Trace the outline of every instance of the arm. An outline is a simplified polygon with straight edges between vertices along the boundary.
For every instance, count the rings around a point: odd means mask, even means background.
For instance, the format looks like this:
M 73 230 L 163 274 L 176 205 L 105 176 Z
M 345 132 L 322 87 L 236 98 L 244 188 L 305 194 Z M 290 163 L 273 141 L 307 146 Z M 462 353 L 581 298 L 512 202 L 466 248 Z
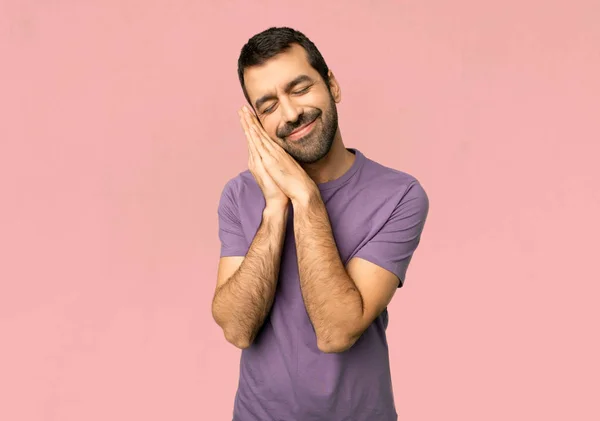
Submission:
M 374 320 L 388 305 L 398 286 L 402 284 L 406 269 L 418 244 L 428 209 L 428 198 L 416 182 L 401 199 L 383 228 L 354 256 L 345 269 L 342 264 L 332 232 L 326 209 L 317 186 L 299 164 L 276 142 L 263 131 L 255 120 L 251 119 L 250 124 L 255 135 L 251 143 L 269 175 L 282 192 L 291 200 L 294 207 L 294 228 L 302 295 L 310 319 L 315 330 L 318 348 L 325 352 L 341 352 L 351 347 Z
M 325 206 L 317 192 L 294 201 L 294 223 L 302 293 L 307 311 L 315 329 L 319 349 L 325 352 L 342 352 L 350 348 L 388 305 L 398 287 L 403 282 L 410 258 L 418 245 L 429 207 L 427 195 L 419 184 L 414 184 L 402 199 L 382 229 L 344 267 L 338 253 Z
M 227 340 L 239 348 L 247 348 L 254 340 L 272 305 L 276 287 L 287 219 L 287 209 L 283 210 L 266 207 L 263 213 L 263 218 L 260 226 L 245 257 L 222 257 L 219 266 L 217 285 L 212 304 L 212 310 L 213 318 L 222 329 Z
M 219 206 L 219 234 L 222 246 L 216 288 L 212 305 L 213 318 L 222 329 L 227 340 L 239 348 L 247 348 L 254 340 L 271 308 L 274 299 L 287 220 L 289 199 L 277 186 L 266 171 L 252 140 L 255 136 L 254 132 L 249 130 L 250 113 L 239 111 L 240 121 L 248 142 L 248 168 L 263 193 L 265 200 L 261 223 L 249 247 L 246 244 L 236 203 L 233 184 L 228 184 L 222 194 Z
M 318 348 L 324 352 L 341 352 L 349 348 L 358 338 L 362 332 L 363 321 L 365 317 L 365 302 L 355 282 L 349 275 L 340 258 L 333 236 L 326 208 L 318 194 L 314 193 L 307 200 L 294 202 L 294 225 L 301 289 L 307 312 L 315 330 Z

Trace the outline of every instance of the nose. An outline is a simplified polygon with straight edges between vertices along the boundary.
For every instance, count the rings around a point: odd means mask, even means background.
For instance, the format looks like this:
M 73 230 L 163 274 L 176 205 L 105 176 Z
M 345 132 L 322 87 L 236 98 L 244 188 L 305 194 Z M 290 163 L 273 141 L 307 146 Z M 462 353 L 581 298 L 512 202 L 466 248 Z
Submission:
M 291 101 L 288 98 L 280 100 L 280 105 L 282 112 L 282 118 L 285 123 L 292 123 L 297 121 L 299 117 L 302 113 L 301 107 L 298 106 Z

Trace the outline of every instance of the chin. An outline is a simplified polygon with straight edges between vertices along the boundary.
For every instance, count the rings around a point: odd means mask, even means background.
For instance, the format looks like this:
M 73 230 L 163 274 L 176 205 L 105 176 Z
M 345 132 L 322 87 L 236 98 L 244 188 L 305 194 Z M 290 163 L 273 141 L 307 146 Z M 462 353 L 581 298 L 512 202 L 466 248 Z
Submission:
M 327 156 L 331 149 L 332 144 L 320 144 L 315 147 L 305 147 L 294 150 L 288 152 L 298 163 L 303 164 L 313 164 L 321 160 Z

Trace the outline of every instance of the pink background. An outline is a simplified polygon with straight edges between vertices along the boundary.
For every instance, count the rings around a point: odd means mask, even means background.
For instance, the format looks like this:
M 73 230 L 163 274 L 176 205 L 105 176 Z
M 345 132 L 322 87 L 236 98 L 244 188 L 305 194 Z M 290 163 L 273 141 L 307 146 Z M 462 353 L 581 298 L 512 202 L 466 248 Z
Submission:
M 304 32 L 317 44 L 341 84 L 340 124 L 346 145 L 360 149 L 369 157 L 419 177 L 430 197 L 430 214 L 420 246 L 409 269 L 407 282 L 391 303 L 389 337 L 398 412 L 402 420 L 600 420 L 599 258 L 600 172 L 598 168 L 600 132 L 600 4 L 596 1 L 428 1 L 303 1 L 48 1 L 0 0 L 0 342 L 0 419 L 5 421 L 230 420 L 237 379 L 239 351 L 226 342 L 210 314 L 219 249 L 215 206 L 225 181 L 246 168 L 246 145 L 235 111 L 244 103 L 235 68 L 240 48 L 250 36 L 270 26 L 290 25 Z

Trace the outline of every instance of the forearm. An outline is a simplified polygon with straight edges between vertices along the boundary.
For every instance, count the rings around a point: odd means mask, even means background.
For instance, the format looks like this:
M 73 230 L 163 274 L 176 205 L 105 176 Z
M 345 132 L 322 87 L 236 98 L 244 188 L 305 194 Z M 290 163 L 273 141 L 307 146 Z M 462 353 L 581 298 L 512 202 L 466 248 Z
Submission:
M 223 329 L 227 340 L 241 348 L 246 348 L 252 343 L 271 308 L 276 288 L 285 233 L 287 218 L 287 210 L 265 208 L 261 224 L 244 259 L 236 272 L 221 286 L 217 289 L 213 302 L 213 315 L 216 321 Z
M 326 208 L 319 195 L 314 193 L 310 199 L 294 203 L 294 230 L 296 243 L 301 289 L 306 309 L 316 333 L 318 345 L 321 350 L 340 350 L 356 339 L 349 337 L 359 323 L 363 313 L 363 303 L 361 295 L 345 268 L 340 258 L 334 238 Z

